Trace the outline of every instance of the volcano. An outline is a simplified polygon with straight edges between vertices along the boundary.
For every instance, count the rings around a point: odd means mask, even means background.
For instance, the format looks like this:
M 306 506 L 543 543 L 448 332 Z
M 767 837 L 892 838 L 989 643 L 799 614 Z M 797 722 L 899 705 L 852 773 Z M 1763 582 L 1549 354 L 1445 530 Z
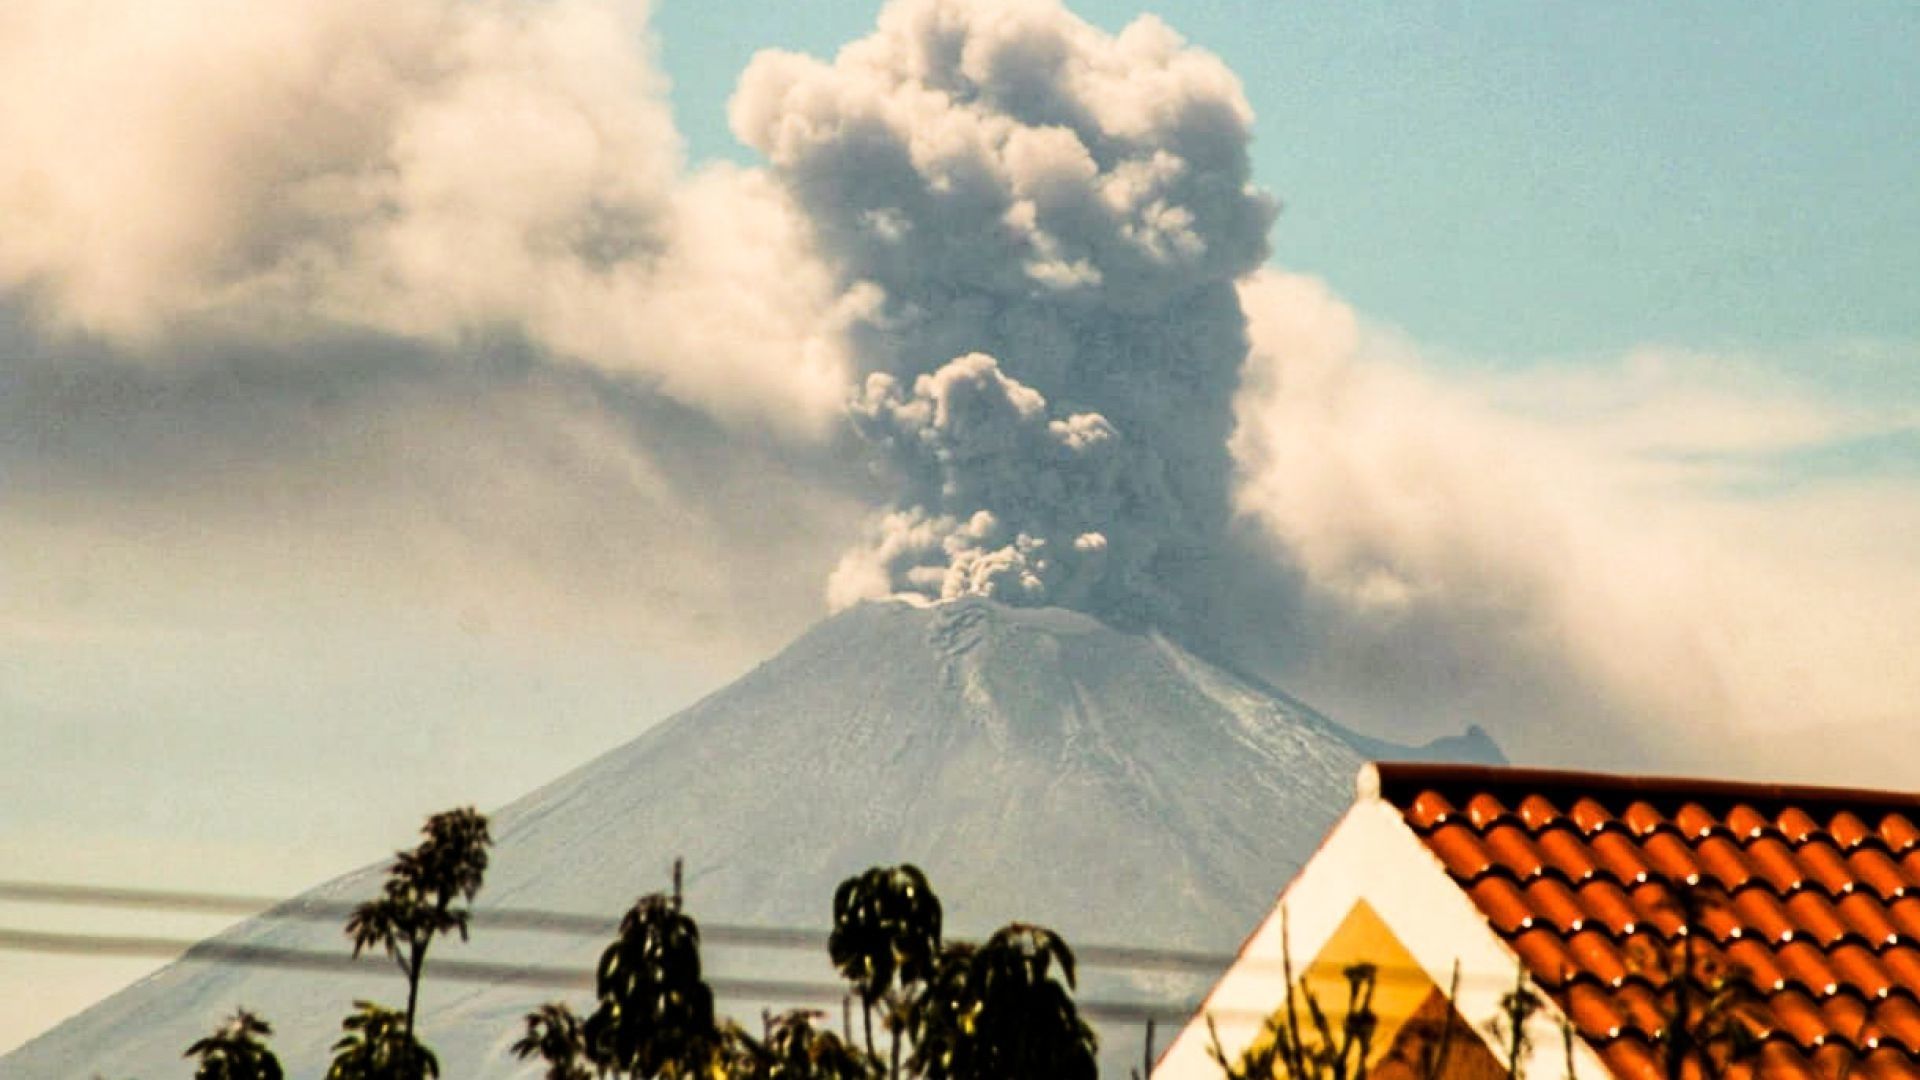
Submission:
M 967 600 L 929 606 L 872 602 L 833 616 L 734 684 L 494 814 L 495 849 L 471 944 L 441 943 L 434 958 L 589 970 L 606 937 L 493 928 L 488 909 L 535 909 L 615 918 L 640 894 L 662 888 L 673 859 L 685 859 L 688 909 L 704 923 L 826 930 L 834 885 L 870 865 L 912 861 L 925 869 L 946 905 L 950 935 L 974 936 L 1016 919 L 1055 926 L 1072 942 L 1230 953 L 1350 800 L 1354 773 L 1365 759 L 1498 760 L 1498 751 L 1478 729 L 1417 749 L 1364 738 L 1260 681 L 1206 660 L 1157 633 L 1119 631 L 1082 614 Z M 347 955 L 339 921 L 287 917 L 374 896 L 385 865 L 353 872 L 247 922 L 0 1059 L 4 1077 L 185 1076 L 182 1048 L 242 1004 L 276 1024 L 275 1047 L 292 1076 L 320 1076 L 337 1023 L 355 997 L 400 1000 L 401 980 L 384 961 L 344 974 L 215 962 L 220 949 L 295 949 Z M 450 1078 L 534 1075 L 505 1053 L 530 1005 L 557 996 L 585 1005 L 585 992 L 436 978 L 431 961 L 423 991 L 421 1030 Z M 709 956 L 713 974 L 831 981 L 821 953 L 718 949 Z M 1191 994 L 1205 987 L 1204 972 L 1170 980 L 1094 974 L 1082 994 Z M 1108 1032 L 1107 1071 L 1138 1058 L 1138 1034 Z M 745 1020 L 769 1001 L 722 994 L 721 1008 Z

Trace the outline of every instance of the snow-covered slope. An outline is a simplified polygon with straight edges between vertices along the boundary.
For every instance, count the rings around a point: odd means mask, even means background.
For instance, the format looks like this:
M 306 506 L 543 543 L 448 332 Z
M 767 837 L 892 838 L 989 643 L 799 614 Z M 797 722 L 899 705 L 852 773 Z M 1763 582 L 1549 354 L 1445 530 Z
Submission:
M 833 886 L 868 865 L 912 860 L 926 869 L 947 905 L 951 933 L 978 933 L 1015 918 L 1055 925 L 1073 941 L 1231 951 L 1350 800 L 1354 772 L 1365 758 L 1414 753 L 1358 737 L 1270 688 L 1212 665 L 1157 636 L 1118 632 L 1080 614 L 967 601 L 927 608 L 875 603 L 830 618 L 744 678 L 619 748 L 496 813 L 494 860 L 481 904 L 616 916 L 639 894 L 661 888 L 673 858 L 686 858 L 688 905 L 702 921 L 825 928 Z M 189 962 L 175 963 L 0 1059 L 0 1077 L 185 1077 L 181 1048 L 238 1004 L 268 1016 L 290 1076 L 318 1076 L 338 1019 L 354 996 L 400 999 L 398 976 L 376 968 L 363 978 Z M 555 991 L 434 981 L 430 963 L 422 1023 L 450 1078 L 524 1075 L 504 1053 L 522 1011 Z M 604 940 L 488 931 L 483 914 L 472 945 L 441 945 L 438 957 L 589 967 Z M 261 919 L 240 924 L 217 941 L 345 952 L 337 924 Z M 767 952 L 716 957 L 721 972 L 818 978 L 825 968 Z M 381 867 L 331 881 L 308 898 L 354 901 L 374 894 Z M 1498 752 L 1477 732 L 1437 748 L 1450 757 L 1495 758 Z M 1120 1033 L 1110 1062 L 1137 1056 L 1137 1034 Z M 1096 976 L 1094 992 L 1141 990 Z M 1197 989 L 1190 980 L 1158 983 L 1159 991 Z

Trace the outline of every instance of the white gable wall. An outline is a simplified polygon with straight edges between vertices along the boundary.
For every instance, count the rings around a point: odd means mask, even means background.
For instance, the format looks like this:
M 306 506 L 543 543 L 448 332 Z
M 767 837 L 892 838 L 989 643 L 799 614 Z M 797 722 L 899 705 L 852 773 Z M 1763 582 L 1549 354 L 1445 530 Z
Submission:
M 1220 1080 L 1223 1071 L 1210 1057 L 1209 1013 L 1230 1061 L 1246 1048 L 1268 1016 L 1285 1001 L 1281 932 L 1284 912 L 1297 976 L 1317 956 L 1358 901 L 1369 903 L 1437 987 L 1448 988 L 1456 960 L 1460 966 L 1460 987 L 1454 1007 L 1480 1033 L 1500 1012 L 1500 998 L 1514 986 L 1519 959 L 1392 805 L 1378 796 L 1378 777 L 1368 765 L 1359 778 L 1359 798 L 1287 889 L 1275 909 L 1248 939 L 1240 954 L 1156 1065 L 1152 1080 Z M 1528 1026 L 1533 1049 L 1523 1065 L 1529 1080 L 1564 1080 L 1568 1075 L 1559 1010 L 1549 1001 Z M 1572 1067 L 1577 1080 L 1599 1080 L 1610 1075 L 1596 1052 L 1576 1037 Z

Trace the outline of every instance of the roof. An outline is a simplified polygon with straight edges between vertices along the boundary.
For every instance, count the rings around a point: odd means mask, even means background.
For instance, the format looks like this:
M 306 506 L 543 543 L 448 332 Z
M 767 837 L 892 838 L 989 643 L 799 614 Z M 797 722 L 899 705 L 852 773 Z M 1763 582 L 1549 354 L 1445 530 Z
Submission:
M 1760 1039 L 1758 1073 L 1766 1078 L 1837 1077 L 1847 1071 L 1866 1080 L 1920 1079 L 1920 797 L 1880 792 L 1465 766 L 1379 764 L 1369 780 L 1415 832 L 1610 1069 L 1625 1080 L 1658 1080 L 1665 1076 L 1659 1034 L 1674 1002 L 1688 927 L 1696 927 L 1693 1000 L 1716 973 L 1735 989 L 1746 1028 Z

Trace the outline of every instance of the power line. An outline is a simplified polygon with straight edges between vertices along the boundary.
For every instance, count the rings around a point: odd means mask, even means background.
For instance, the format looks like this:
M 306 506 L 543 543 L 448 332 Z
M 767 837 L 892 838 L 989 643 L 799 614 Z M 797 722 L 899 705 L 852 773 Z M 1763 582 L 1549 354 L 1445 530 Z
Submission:
M 198 914 L 249 916 L 268 919 L 340 923 L 352 913 L 355 904 L 309 898 L 281 899 L 245 895 L 11 880 L 0 880 L 0 900 L 59 906 L 81 906 L 163 910 Z M 1084 966 L 1134 970 L 1160 970 L 1216 977 L 1237 959 L 1230 954 L 1146 947 L 1096 944 L 1074 947 L 1075 957 Z M 472 919 L 475 927 L 607 937 L 618 931 L 618 918 L 538 909 L 488 906 L 476 909 Z M 824 951 L 827 940 L 825 932 L 796 928 L 700 922 L 702 940 L 717 945 Z
M 341 924 L 352 912 L 355 904 L 305 897 L 286 900 L 250 895 L 0 879 L 0 901 L 244 916 L 265 919 Z M 91 951 L 81 947 L 87 940 L 124 944 L 125 955 L 210 960 L 289 954 L 289 964 L 315 970 L 352 970 L 356 960 L 321 952 L 137 936 L 64 935 L 12 929 L 0 948 L 27 948 L 7 941 L 40 942 L 31 951 L 74 954 Z M 1232 966 L 1278 974 L 1284 964 L 1278 959 L 1160 948 L 1093 944 L 1073 947 L 1079 966 L 1131 972 L 1157 971 L 1217 978 Z M 482 929 L 546 932 L 578 936 L 610 937 L 618 931 L 618 918 L 532 908 L 482 907 L 473 914 L 473 925 Z M 701 922 L 702 942 L 709 945 L 826 952 L 827 934 L 813 929 Z M 452 960 L 447 963 L 472 965 L 473 980 L 592 987 L 571 969 Z M 1375 965 L 1377 977 L 1384 981 L 1434 982 L 1428 971 L 1413 965 Z M 1511 986 L 1511 974 L 1462 973 L 1462 984 Z M 1304 975 L 1313 964 L 1296 965 L 1296 976 Z M 747 982 L 742 985 L 784 986 L 779 982 Z M 839 1001 L 839 991 L 833 990 L 830 1000 Z
M 0 950 L 61 955 L 177 958 L 181 961 L 275 968 L 319 973 L 346 974 L 387 970 L 385 958 L 374 954 L 352 955 L 285 947 L 132 935 L 79 934 L 0 928 Z M 520 964 L 437 958 L 431 970 L 437 980 L 592 992 L 594 984 L 592 974 L 554 965 Z M 716 995 L 763 1002 L 838 1004 L 849 995 L 847 987 L 823 982 L 745 978 L 720 976 L 705 980 Z M 1171 1020 L 1184 1022 L 1200 1006 L 1197 1001 L 1133 1002 L 1087 1000 L 1078 1003 L 1079 1012 L 1095 1020 L 1127 1024 Z

